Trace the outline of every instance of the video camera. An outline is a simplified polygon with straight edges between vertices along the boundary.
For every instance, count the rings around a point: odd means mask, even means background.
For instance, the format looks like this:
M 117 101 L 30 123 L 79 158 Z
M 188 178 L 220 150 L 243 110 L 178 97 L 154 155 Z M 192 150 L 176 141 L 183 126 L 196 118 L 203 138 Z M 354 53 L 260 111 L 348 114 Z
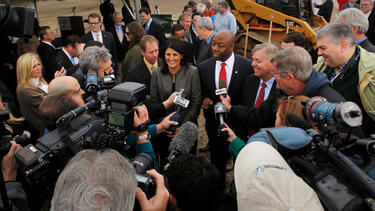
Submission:
M 96 72 L 88 72 L 86 77 L 86 81 L 85 90 L 89 95 L 94 95 L 101 90 L 108 90 L 113 88 L 117 83 L 115 76 L 116 75 L 107 75 L 103 77 L 98 77 Z
M 53 194 L 54 185 L 60 173 L 71 158 L 77 153 L 86 149 L 99 149 L 112 148 L 130 157 L 132 149 L 126 142 L 126 137 L 133 129 L 134 106 L 143 104 L 147 96 L 146 85 L 132 82 L 127 82 L 116 86 L 109 91 L 105 90 L 101 91 L 96 95 L 96 99 L 92 98 L 88 103 L 69 112 L 61 117 L 57 121 L 57 129 L 44 136 L 39 138 L 36 145 L 29 144 L 15 154 L 15 157 L 28 182 L 36 185 L 43 190 L 50 196 Z M 144 166 L 153 167 L 153 162 L 152 158 L 145 155 L 136 155 L 132 163 L 137 166 Z M 143 175 L 147 169 L 139 168 L 143 171 L 138 171 L 136 167 L 138 175 L 139 182 L 148 187 L 154 183 L 148 175 Z M 91 111 L 91 114 L 85 114 L 86 111 Z
M 361 126 L 362 116 L 360 108 L 354 103 L 350 102 L 340 103 L 330 103 L 321 97 L 315 97 L 304 103 L 303 112 L 305 117 L 309 122 L 294 114 L 289 114 L 287 117 L 292 126 L 298 127 L 304 129 L 313 138 L 310 144 L 298 150 L 287 150 L 288 153 L 282 153 L 283 149 L 280 150 L 284 157 L 297 175 L 301 176 L 316 192 L 325 208 L 328 210 L 375 210 L 375 181 L 366 174 L 371 170 L 374 170 L 374 155 L 375 140 L 367 139 L 359 139 L 349 135 L 345 138 L 337 131 L 336 127 L 345 127 L 349 128 Z M 317 126 L 322 133 L 320 134 L 313 129 L 312 125 Z
M 21 7 L 14 7 L 10 6 L 9 0 L 5 0 L 4 6 L 0 6 L 0 34 L 7 35 L 17 37 L 31 37 L 34 32 L 34 24 L 35 10 L 33 9 Z

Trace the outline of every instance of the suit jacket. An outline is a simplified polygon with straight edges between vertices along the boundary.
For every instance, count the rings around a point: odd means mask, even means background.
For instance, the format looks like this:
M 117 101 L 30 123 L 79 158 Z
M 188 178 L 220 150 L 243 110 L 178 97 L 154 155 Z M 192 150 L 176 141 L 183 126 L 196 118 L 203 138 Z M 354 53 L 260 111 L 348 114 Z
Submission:
M 253 74 L 248 76 L 244 79 L 243 85 L 241 91 L 241 99 L 239 104 L 242 105 L 249 106 L 253 106 L 255 103 L 259 86 L 260 86 L 260 78 Z M 279 91 L 276 87 L 276 80 L 275 80 L 271 88 L 270 92 L 268 96 L 270 96 L 275 92 L 279 92 Z
M 73 65 L 70 58 L 61 50 L 60 49 L 57 53 L 57 54 L 54 61 L 54 67 L 53 67 L 55 71 L 54 70 L 53 75 L 58 69 L 59 71 L 62 65 L 66 70 L 66 75 L 70 76 L 71 75 L 78 69 L 78 65 Z
M 350 7 L 349 3 L 345 4 L 341 7 L 341 11 L 342 10 L 349 8 L 350 8 Z M 360 9 L 360 5 L 356 3 L 354 3 L 353 8 L 355 8 Z
M 371 12 L 370 16 L 368 17 L 369 25 L 368 31 L 366 32 L 366 36 L 367 36 L 369 41 L 374 45 L 375 45 L 375 10 L 374 8 Z
M 147 93 L 149 96 L 150 92 L 151 75 L 150 73 L 143 59 L 142 59 L 140 63 L 133 67 L 128 70 L 128 74 L 126 79 L 125 82 L 135 82 L 145 84 L 147 88 Z M 158 66 L 160 67 L 162 64 L 162 60 L 160 59 L 158 59 Z
M 253 74 L 248 76 L 244 79 L 241 91 L 241 96 L 239 105 L 243 105 L 249 107 L 249 108 L 254 106 L 255 102 L 257 99 L 257 95 L 258 89 L 260 85 L 260 78 Z M 238 136 L 242 138 L 246 138 L 248 133 L 248 129 L 245 124 L 240 123 L 238 124 L 232 124 L 233 129 L 237 135 Z M 267 99 L 272 97 L 274 95 L 279 96 L 281 91 L 276 88 L 276 80 L 274 80 L 274 81 Z
M 199 37 L 194 33 L 192 29 L 190 31 L 192 40 L 193 42 L 193 53 L 195 61 L 197 61 L 199 55 L 200 49 L 200 47 L 203 41 L 199 39 Z
M 38 53 L 41 59 L 43 66 L 43 78 L 48 82 L 49 82 L 54 78 L 54 74 L 56 70 L 55 68 L 54 70 L 54 65 L 53 63 L 55 59 L 57 52 L 55 48 L 43 42 L 40 42 L 40 44 L 38 48 Z
M 202 41 L 201 44 L 199 51 L 199 53 L 197 61 L 196 60 L 197 66 L 205 60 L 212 57 L 212 53 L 211 49 L 212 41 L 213 40 L 212 38 L 208 44 L 207 45 L 206 41 Z
M 200 112 L 201 106 L 201 85 L 198 71 L 196 67 L 189 65 L 184 65 L 180 71 L 175 74 L 175 90 L 172 89 L 173 85 L 172 75 L 169 72 L 166 74 L 161 73 L 161 68 L 157 68 L 152 74 L 150 94 L 151 100 L 154 104 L 159 104 L 168 99 L 171 94 L 175 91 L 179 91 L 182 87 L 184 90 L 182 97 L 189 100 L 191 100 L 187 108 L 182 108 L 180 114 L 181 114 L 182 122 L 190 121 L 196 123 Z M 167 109 L 167 114 L 169 114 L 176 110 L 176 106 L 173 106 Z
M 233 70 L 228 89 L 227 91 L 229 96 L 230 96 L 232 105 L 239 104 L 241 99 L 241 91 L 245 78 L 254 72 L 251 65 L 251 60 L 235 54 L 235 59 L 233 67 Z M 202 97 L 204 99 L 208 97 L 212 100 L 215 105 L 220 99 L 215 93 L 216 88 L 215 81 L 215 69 L 216 61 L 214 58 L 210 58 L 198 65 L 199 72 L 201 81 Z M 206 124 L 215 122 L 215 116 L 213 106 L 208 109 L 203 109 L 206 120 Z
M 118 62 L 122 61 L 124 58 L 127 51 L 128 44 L 126 39 L 125 34 L 123 35 L 123 40 L 121 43 L 120 41 L 117 34 L 116 29 L 114 25 L 110 26 L 107 31 L 111 33 L 113 35 L 115 43 L 117 56 L 118 58 Z M 121 25 L 121 27 L 123 31 L 125 33 L 125 26 L 123 25 Z
M 161 48 L 160 46 L 164 46 L 166 41 L 166 38 L 161 25 L 153 20 L 152 20 L 149 27 L 148 31 L 146 33 L 153 36 L 159 41 L 159 48 Z M 145 25 L 142 26 L 145 27 Z
M 375 46 L 367 39 L 366 39 L 359 44 L 361 47 L 369 52 L 375 53 Z
M 319 15 L 325 18 L 325 19 L 329 24 L 331 17 L 333 8 L 333 4 L 332 0 L 326 0 L 322 5 L 318 5 L 315 7 L 319 8 L 318 15 Z
M 118 59 L 116 47 L 114 36 L 113 37 L 112 33 L 105 31 L 101 31 L 102 35 L 103 41 L 104 46 L 108 49 L 111 54 L 113 59 L 112 58 L 113 63 L 117 64 L 119 60 Z M 89 32 L 81 37 L 81 40 L 86 43 L 88 41 L 94 40 L 94 37 L 93 39 L 92 34 L 90 30 Z M 113 69 L 116 71 L 119 68 Z
M 25 87 L 23 88 L 17 88 L 17 96 L 19 103 L 22 116 L 26 118 L 36 130 L 40 133 L 45 130 L 45 124 L 44 119 L 40 116 L 39 106 L 43 99 L 47 94 L 42 89 L 33 87 Z

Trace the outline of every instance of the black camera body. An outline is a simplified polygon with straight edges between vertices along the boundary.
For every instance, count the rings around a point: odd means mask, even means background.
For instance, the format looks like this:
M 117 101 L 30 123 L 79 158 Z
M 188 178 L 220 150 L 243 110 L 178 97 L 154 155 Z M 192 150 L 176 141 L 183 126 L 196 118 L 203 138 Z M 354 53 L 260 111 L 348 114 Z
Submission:
M 28 182 L 36 185 L 43 190 L 50 196 L 53 194 L 54 185 L 60 173 L 72 157 L 77 153 L 86 149 L 100 149 L 111 148 L 116 150 L 123 154 L 127 153 L 130 147 L 126 142 L 126 136 L 130 133 L 133 128 L 134 106 L 142 104 L 146 98 L 146 85 L 132 82 L 127 82 L 120 84 L 109 90 L 106 96 L 99 94 L 100 98 L 91 101 L 62 116 L 57 122 L 58 128 L 43 137 L 39 138 L 36 145 L 27 145 L 21 150 L 15 153 L 15 157 Z M 97 115 L 83 113 L 90 109 L 96 109 L 91 112 Z M 151 168 L 152 166 L 152 157 L 151 159 Z M 148 179 L 146 183 L 150 183 Z

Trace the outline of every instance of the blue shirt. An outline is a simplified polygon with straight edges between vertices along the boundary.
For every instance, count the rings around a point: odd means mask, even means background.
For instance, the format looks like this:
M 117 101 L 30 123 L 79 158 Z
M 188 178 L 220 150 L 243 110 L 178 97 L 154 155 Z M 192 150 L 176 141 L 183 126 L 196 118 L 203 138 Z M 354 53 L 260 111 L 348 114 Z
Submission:
M 147 33 L 148 32 L 150 25 L 152 21 L 152 17 L 145 25 L 145 29 Z
M 365 36 L 365 37 L 361 39 L 356 41 L 356 45 L 358 45 L 367 39 L 367 36 Z
M 257 100 L 261 89 L 263 87 L 260 85 L 264 82 L 265 82 L 267 86 L 265 87 L 264 98 L 264 102 L 268 97 L 272 88 L 272 86 L 274 82 L 275 78 L 273 76 L 271 79 L 266 82 L 261 79 L 260 80 L 259 86 L 258 89 L 257 95 L 255 99 L 254 106 L 255 106 Z
M 209 44 L 209 43 L 214 36 L 215 36 L 216 32 L 213 32 L 210 37 L 206 40 L 206 43 Z
M 213 25 L 216 32 L 217 32 L 225 30 L 229 30 L 232 31 L 235 35 L 237 32 L 237 25 L 236 20 L 233 14 L 228 11 L 224 12 L 226 13 L 220 14 L 222 13 L 217 13 L 215 16 Z

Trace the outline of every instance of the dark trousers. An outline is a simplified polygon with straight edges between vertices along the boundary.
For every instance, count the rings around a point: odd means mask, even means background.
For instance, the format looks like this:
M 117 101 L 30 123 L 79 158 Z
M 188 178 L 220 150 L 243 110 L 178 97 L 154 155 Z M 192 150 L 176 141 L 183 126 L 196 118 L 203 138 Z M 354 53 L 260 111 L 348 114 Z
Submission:
M 218 137 L 218 129 L 219 125 L 215 119 L 211 120 L 210 119 L 206 119 L 206 131 L 209 139 L 210 153 L 211 163 L 214 164 L 219 171 L 222 177 L 223 182 L 225 182 L 226 164 L 227 153 L 227 149 L 226 140 L 222 139 L 223 138 Z

